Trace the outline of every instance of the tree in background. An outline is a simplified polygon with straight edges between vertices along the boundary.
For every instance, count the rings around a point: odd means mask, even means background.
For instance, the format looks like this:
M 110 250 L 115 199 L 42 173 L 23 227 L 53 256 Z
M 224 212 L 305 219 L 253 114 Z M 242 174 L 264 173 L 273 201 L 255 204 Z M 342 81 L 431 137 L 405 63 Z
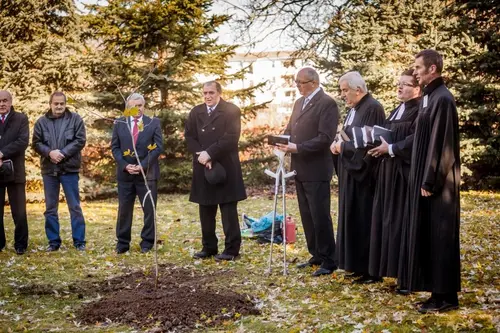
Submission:
M 21 105 L 23 110 L 32 110 L 39 107 L 37 98 L 45 98 L 55 90 L 76 90 L 81 83 L 81 67 L 78 59 L 83 50 L 78 39 L 78 26 L 79 22 L 74 2 L 70 0 L 34 0 L 16 1 L 0 0 L 0 7 L 0 70 L 0 87 L 10 90 L 16 97 L 17 105 Z
M 467 152 L 462 158 L 467 167 L 466 180 L 472 186 L 500 188 L 500 35 L 500 31 L 498 26 L 500 19 L 500 7 L 495 0 L 481 1 L 474 1 L 456 0 L 454 6 L 449 7 L 447 13 L 456 17 L 460 17 L 459 23 L 452 32 L 456 35 L 464 34 L 480 47 L 477 51 L 466 48 L 455 50 L 455 56 L 460 59 L 454 79 L 457 83 L 453 85 L 460 94 L 460 98 L 457 102 L 460 112 L 465 147 Z
M 86 83 L 85 71 L 82 67 L 81 60 L 84 49 L 79 41 L 79 21 L 74 2 L 70 0 L 0 0 L 0 89 L 8 89 L 14 96 L 14 104 L 17 109 L 27 114 L 32 124 L 42 114 L 48 109 L 48 96 L 55 90 L 75 91 L 83 89 Z M 27 187 L 28 191 L 42 192 L 42 185 L 39 166 L 39 157 L 29 147 L 26 154 L 27 164 Z
M 163 167 L 161 187 L 165 190 L 189 189 L 190 182 L 191 158 L 187 152 L 183 137 L 183 129 L 188 110 L 201 101 L 201 85 L 197 82 L 203 77 L 217 78 L 223 84 L 243 77 L 245 70 L 228 76 L 227 60 L 234 52 L 235 46 L 220 44 L 214 36 L 220 26 L 229 20 L 229 16 L 208 13 L 213 5 L 213 0 L 132 0 L 116 0 L 104 5 L 87 5 L 89 12 L 85 17 L 86 27 L 85 36 L 89 51 L 89 67 L 96 83 L 95 89 L 100 92 L 97 104 L 105 108 L 119 110 L 123 108 L 122 96 L 118 94 L 118 87 L 127 94 L 132 91 L 138 91 L 148 97 L 150 110 L 162 120 L 162 127 L 165 134 L 165 158 Z M 261 106 L 250 103 L 254 93 L 260 86 L 256 86 L 249 89 L 224 93 L 225 98 L 236 97 L 243 102 L 242 111 L 244 120 L 253 117 Z
M 400 1 L 384 0 L 372 1 L 350 0 L 340 4 L 326 0 L 257 0 L 248 3 L 249 15 L 246 19 L 262 24 L 262 20 L 274 20 L 281 15 L 281 19 L 290 23 L 282 27 L 292 39 L 304 41 L 296 55 L 313 59 L 319 67 L 331 74 L 330 88 L 336 88 L 338 79 L 345 71 L 358 70 L 364 76 L 371 91 L 384 105 L 387 111 L 392 109 L 396 104 L 394 83 L 400 72 L 412 64 L 415 53 L 426 48 L 433 48 L 443 54 L 445 61 L 445 78 L 449 87 L 453 90 L 457 99 L 461 121 L 462 142 L 463 173 L 470 176 L 464 180 L 477 180 L 491 173 L 498 175 L 489 166 L 497 166 L 500 155 L 498 133 L 498 83 L 498 60 L 498 33 L 497 29 L 498 7 L 491 1 L 480 2 L 427 0 L 417 1 Z M 323 13 L 315 20 L 303 19 L 319 8 Z M 491 46 L 494 40 L 496 49 Z M 489 49 L 484 46 L 490 44 Z

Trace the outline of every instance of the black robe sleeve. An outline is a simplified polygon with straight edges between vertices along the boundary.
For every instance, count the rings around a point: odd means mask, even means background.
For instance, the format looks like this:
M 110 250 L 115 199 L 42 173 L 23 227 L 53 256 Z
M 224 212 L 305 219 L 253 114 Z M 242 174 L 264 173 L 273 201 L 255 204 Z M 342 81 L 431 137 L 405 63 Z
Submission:
M 447 176 L 455 163 L 455 156 L 454 147 L 460 146 L 457 141 L 458 135 L 454 132 L 457 130 L 456 107 L 452 100 L 445 97 L 437 98 L 436 105 L 432 107 L 435 113 L 432 118 L 433 125 L 428 148 L 428 152 L 424 169 L 422 184 L 422 188 L 433 193 L 439 193 L 443 186 Z

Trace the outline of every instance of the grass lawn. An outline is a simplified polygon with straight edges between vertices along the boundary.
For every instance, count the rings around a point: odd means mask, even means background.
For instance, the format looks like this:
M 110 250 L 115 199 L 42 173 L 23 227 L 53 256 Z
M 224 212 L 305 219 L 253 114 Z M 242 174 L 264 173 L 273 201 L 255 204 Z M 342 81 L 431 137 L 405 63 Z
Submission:
M 269 246 L 259 245 L 254 240 L 244 240 L 240 260 L 228 263 L 192 260 L 191 255 L 201 248 L 200 231 L 197 206 L 188 202 L 186 195 L 161 195 L 158 204 L 159 228 L 159 262 L 194 269 L 201 274 L 227 269 L 225 277 L 214 282 L 238 292 L 253 295 L 262 309 L 262 316 L 248 316 L 225 322 L 220 326 L 200 327 L 201 331 L 278 332 L 494 332 L 500 329 L 500 194 L 480 192 L 464 192 L 462 196 L 462 225 L 461 230 L 462 278 L 461 309 L 444 314 L 419 315 L 413 304 L 428 297 L 425 292 L 404 297 L 393 293 L 394 279 L 387 279 L 381 284 L 365 286 L 352 285 L 349 279 L 345 279 L 342 271 L 318 278 L 310 277 L 312 270 L 300 271 L 290 264 L 289 275 L 285 277 L 281 275 L 282 248 L 277 245 L 274 250 L 274 268 L 271 277 L 264 274 L 267 265 Z M 44 205 L 28 204 L 30 235 L 29 252 L 23 256 L 16 255 L 12 249 L 13 225 L 8 207 L 5 221 L 8 246 L 0 255 L 0 332 L 134 332 L 133 328 L 112 323 L 100 323 L 96 325 L 84 325 L 74 316 L 77 310 L 100 295 L 72 293 L 70 287 L 86 281 L 99 281 L 134 270 L 151 269 L 154 254 L 141 254 L 139 248 L 141 219 L 135 214 L 131 251 L 124 255 L 115 255 L 115 228 L 117 209 L 117 199 L 82 203 L 87 225 L 87 252 L 79 253 L 72 247 L 69 217 L 65 203 L 61 203 L 60 210 L 63 244 L 59 252 L 49 253 L 44 251 L 47 244 L 44 228 Z M 272 197 L 261 196 L 248 199 L 239 205 L 239 212 L 258 217 L 268 212 L 272 206 Z M 297 243 L 286 248 L 289 261 L 303 261 L 308 259 L 303 232 L 299 227 Z M 298 217 L 296 197 L 287 200 L 289 214 Z M 336 222 L 336 196 L 332 196 L 333 218 Z M 222 239 L 222 228 L 219 221 L 217 229 Z M 136 201 L 136 213 L 141 210 Z M 45 292 L 25 292 L 41 290 Z

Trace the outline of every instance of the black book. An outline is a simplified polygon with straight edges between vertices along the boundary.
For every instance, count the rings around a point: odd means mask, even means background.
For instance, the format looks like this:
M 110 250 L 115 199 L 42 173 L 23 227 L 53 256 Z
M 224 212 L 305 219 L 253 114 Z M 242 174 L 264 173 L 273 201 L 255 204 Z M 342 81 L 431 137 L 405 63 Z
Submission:
M 377 146 L 381 144 L 382 142 L 380 138 L 383 137 L 386 142 L 390 144 L 392 143 L 392 131 L 383 127 L 376 125 L 373 128 L 372 134 L 373 144 Z
M 366 145 L 363 139 L 363 129 L 360 127 L 355 126 L 353 127 L 352 128 L 352 134 L 354 146 L 356 149 L 360 148 L 364 148 L 367 146 Z
M 267 139 L 268 144 L 277 146 L 278 143 L 288 145 L 290 136 L 288 135 L 269 135 L 268 134 Z

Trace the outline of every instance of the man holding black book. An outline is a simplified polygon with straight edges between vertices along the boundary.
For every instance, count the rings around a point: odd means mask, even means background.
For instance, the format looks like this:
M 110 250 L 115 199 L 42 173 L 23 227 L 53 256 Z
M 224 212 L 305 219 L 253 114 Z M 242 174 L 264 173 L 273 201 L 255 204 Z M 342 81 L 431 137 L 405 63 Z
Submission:
M 354 282 L 364 284 L 377 282 L 382 279 L 377 276 L 371 276 L 368 269 L 369 259 L 370 237 L 372 206 L 374 191 L 373 170 L 376 160 L 367 153 L 367 148 L 356 148 L 353 141 L 353 127 L 383 125 L 385 117 L 382 105 L 368 93 L 365 81 L 358 72 L 348 72 L 340 78 L 339 83 L 342 97 L 345 101 L 347 106 L 351 108 L 344 122 L 343 130 L 349 138 L 349 142 L 341 137 L 330 145 L 332 153 L 338 156 L 339 202 L 339 210 L 337 240 L 337 255 L 339 267 L 354 274 L 351 275 L 360 278 Z
M 335 242 L 332 221 L 330 213 L 330 183 L 333 173 L 333 161 L 329 152 L 329 145 L 333 140 L 337 128 L 339 115 L 336 102 L 322 90 L 318 73 L 313 68 L 303 68 L 297 73 L 295 82 L 302 97 L 295 102 L 290 120 L 285 131 L 285 135 L 290 135 L 290 141 L 288 145 L 278 144 L 279 149 L 291 154 L 291 169 L 296 171 L 295 181 L 301 218 L 306 238 L 308 250 L 312 257 L 306 262 L 298 265 L 299 269 L 315 265 L 321 266 L 312 274 L 316 276 L 330 274 L 337 269 L 335 258 Z
M 415 126 L 415 121 L 418 114 L 421 90 L 416 78 L 413 74 L 413 70 L 409 69 L 403 72 L 398 79 L 397 88 L 397 98 L 402 102 L 394 109 L 386 120 L 385 127 L 391 130 L 390 140 L 383 139 L 380 145 L 367 152 L 379 160 L 379 164 L 376 179 L 376 184 L 372 220 L 370 244 L 370 258 L 369 273 L 374 276 L 389 277 L 397 277 L 400 253 L 401 237 L 401 231 L 404 218 L 405 201 L 408 187 L 408 179 Z M 398 294 L 406 294 L 405 287 L 397 290 Z

